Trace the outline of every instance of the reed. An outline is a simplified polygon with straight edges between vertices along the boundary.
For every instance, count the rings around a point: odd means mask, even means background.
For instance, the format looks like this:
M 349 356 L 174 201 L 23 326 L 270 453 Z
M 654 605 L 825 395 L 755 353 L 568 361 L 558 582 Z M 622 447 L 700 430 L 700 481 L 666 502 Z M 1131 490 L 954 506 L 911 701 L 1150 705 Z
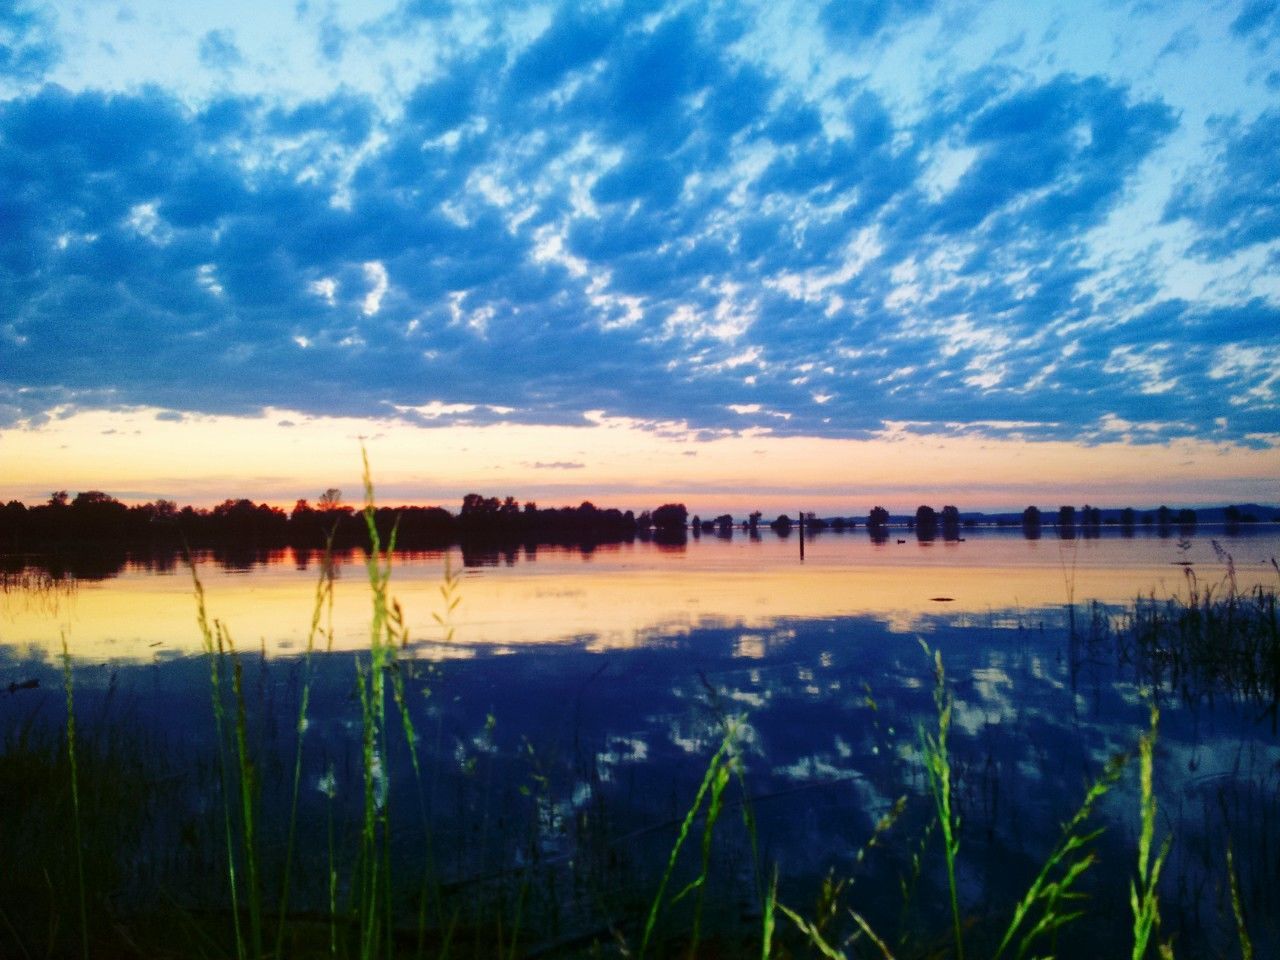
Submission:
M 1185 572 L 1186 595 L 1138 598 L 1130 608 L 1114 616 L 1105 616 L 1093 632 L 1100 637 L 1112 636 L 1123 657 L 1138 666 L 1148 683 L 1211 693 L 1219 692 L 1266 704 L 1274 725 L 1280 700 L 1280 620 L 1277 616 L 1275 590 L 1259 585 L 1245 592 L 1237 589 L 1234 567 L 1227 557 L 1227 573 L 1219 583 L 1203 583 L 1192 568 Z
M 830 943 L 825 929 L 836 919 L 840 911 L 840 897 L 851 881 L 835 879 L 830 873 L 823 883 L 814 920 L 807 920 L 796 911 L 777 903 L 776 908 L 789 918 L 827 960 L 844 960 L 844 954 L 840 947 Z M 851 866 L 855 867 L 862 863 L 869 851 L 877 846 L 898 821 L 907 806 L 906 795 L 900 797 L 878 821 L 869 839 L 858 851 Z M 847 945 L 854 943 L 859 935 L 865 937 L 884 958 L 893 958 L 892 950 L 860 912 L 848 906 L 846 911 L 857 927 L 854 937 L 850 938 Z M 771 897 L 776 900 L 776 873 Z
M 1228 839 L 1226 854 L 1226 862 L 1232 907 L 1241 953 L 1242 960 L 1253 960 L 1254 952 L 1252 941 L 1248 932 L 1239 886 L 1239 880 L 1235 867 L 1233 846 Z
M 75 577 L 54 575 L 48 571 L 24 568 L 16 571 L 0 569 L 0 597 L 4 598 L 6 605 L 11 603 L 20 604 L 22 608 L 36 610 L 50 617 L 56 617 L 61 609 L 62 601 L 73 598 L 78 590 L 78 583 Z
M 760 954 L 762 960 L 770 960 L 773 950 L 774 933 L 776 926 L 777 900 L 778 868 L 775 866 L 770 884 L 767 888 L 763 902 L 762 919 L 761 949 Z
M 1170 943 L 1159 941 L 1160 916 L 1157 886 L 1161 872 L 1171 848 L 1172 836 L 1167 836 L 1162 842 L 1158 853 L 1152 857 L 1157 806 L 1153 782 L 1154 753 L 1159 716 L 1159 710 L 1153 704 L 1150 713 L 1150 729 L 1139 738 L 1140 784 L 1140 827 L 1137 866 L 1137 881 L 1130 884 L 1130 904 L 1133 916 L 1133 960 L 1144 960 L 1154 942 L 1162 958 L 1171 958 L 1173 954 Z
M 649 948 L 661 912 L 667 904 L 665 899 L 667 887 L 674 873 L 681 851 L 706 803 L 701 849 L 702 853 L 701 870 L 698 876 L 669 902 L 678 902 L 694 891 L 698 893 L 690 945 L 691 956 L 695 953 L 699 939 L 703 899 L 702 895 L 707 881 L 711 840 L 715 826 L 723 809 L 723 794 L 730 780 L 736 762 L 735 743 L 738 733 L 737 723 L 731 722 L 727 727 L 718 748 L 709 761 L 692 803 L 681 824 L 647 915 L 638 954 L 642 960 Z
M 943 842 L 953 929 L 953 939 L 957 960 L 964 960 L 964 945 L 955 868 L 959 847 L 959 821 L 954 812 L 952 802 L 951 768 L 947 740 L 952 718 L 953 702 L 946 685 L 945 673 L 940 651 L 932 653 L 934 674 L 934 699 L 937 715 L 937 733 L 928 732 L 922 725 L 920 729 L 921 750 Z M 930 651 L 921 641 L 927 655 Z
M 1016 905 L 1009 923 L 991 959 L 998 960 L 1010 949 L 1018 960 L 1023 960 L 1041 938 L 1049 938 L 1052 942 L 1060 928 L 1085 916 L 1077 886 L 1083 874 L 1096 863 L 1096 855 L 1087 848 L 1103 834 L 1102 827 L 1086 831 L 1085 826 L 1098 803 L 1117 783 L 1128 761 L 1125 755 L 1117 755 L 1109 761 L 1098 779 L 1090 786 L 1080 807 L 1064 826 L 1061 837 L 1026 892 Z
M 1014 906 L 1007 926 L 989 955 L 992 960 L 1056 955 L 1056 936 L 1061 929 L 1087 916 L 1079 881 L 1098 861 L 1091 847 L 1103 835 L 1102 827 L 1088 827 L 1101 800 L 1115 787 L 1128 763 L 1126 754 L 1110 758 L 1097 780 L 1090 785 L 1080 806 L 1064 825 L 1060 837 L 1032 882 Z M 951 916 L 951 955 L 962 958 L 965 946 L 956 879 L 959 825 L 952 802 L 952 776 L 948 740 L 953 706 L 940 653 L 924 647 L 933 662 L 937 732 L 920 729 L 921 755 L 935 812 L 933 823 L 941 833 Z M 1171 944 L 1159 940 L 1159 879 L 1173 839 L 1166 836 L 1156 856 L 1151 856 L 1155 830 L 1154 751 L 1159 715 L 1152 706 L 1149 729 L 1139 737 L 1140 783 L 1140 824 L 1137 879 L 1130 887 L 1130 904 L 1133 916 L 1133 960 L 1143 960 L 1154 943 L 1162 958 L 1173 958 Z M 880 957 L 893 960 L 893 950 L 861 913 L 849 907 L 845 910 L 856 925 L 856 935 L 844 944 L 833 943 L 823 930 L 835 912 L 842 883 L 827 879 L 815 918 L 809 919 L 780 903 L 775 908 L 791 919 L 805 938 L 826 960 L 849 960 L 843 947 L 864 936 Z M 1228 866 L 1233 878 L 1233 903 L 1243 953 L 1252 953 L 1228 851 Z M 857 861 L 901 813 L 900 806 L 880 821 L 868 847 L 859 852 Z M 920 868 L 918 856 L 913 863 L 917 876 Z
M 233 927 L 232 931 L 237 960 L 246 960 L 247 946 L 241 925 L 240 896 L 233 817 L 230 796 L 234 782 L 231 766 L 227 756 L 227 726 L 222 688 L 223 661 L 226 654 L 222 626 L 209 620 L 203 585 L 199 578 L 194 561 L 188 551 L 187 560 L 192 576 L 198 627 L 200 631 L 210 674 L 210 687 L 214 719 L 224 846 L 226 861 L 226 875 Z
M 295 728 L 296 736 L 289 813 L 288 833 L 284 855 L 277 914 L 277 926 L 274 955 L 282 956 L 291 886 L 291 876 L 297 832 L 298 806 L 302 779 L 304 738 L 307 730 L 312 678 L 312 660 L 325 608 L 329 610 L 329 635 L 332 639 L 332 618 L 334 586 L 333 539 L 330 533 L 321 561 L 319 578 L 315 593 L 313 609 L 302 662 L 303 679 Z M 330 875 L 333 876 L 332 845 L 330 841 Z
M 79 784 L 79 770 L 76 751 L 76 730 L 73 681 L 71 661 L 65 630 L 61 635 L 63 680 L 66 704 L 66 737 L 70 784 L 72 797 L 78 901 L 82 952 L 83 960 L 89 960 L 89 929 L 86 905 L 86 891 L 81 810 Z
M 249 743 L 247 706 L 243 688 L 243 665 L 234 647 L 230 634 L 223 629 L 222 636 L 231 658 L 232 676 L 232 692 L 235 706 L 234 739 L 238 791 L 240 803 L 241 850 L 246 869 L 245 875 L 250 926 L 250 942 L 251 954 L 256 960 L 263 956 L 263 909 L 258 842 L 258 776 Z

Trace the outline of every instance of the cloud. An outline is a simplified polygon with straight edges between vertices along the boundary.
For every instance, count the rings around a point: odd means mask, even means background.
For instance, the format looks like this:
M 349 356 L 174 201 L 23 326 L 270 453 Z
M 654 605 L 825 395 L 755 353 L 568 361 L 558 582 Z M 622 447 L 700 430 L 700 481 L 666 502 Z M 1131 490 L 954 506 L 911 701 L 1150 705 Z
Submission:
M 268 407 L 315 415 L 404 416 L 425 423 L 586 423 L 591 412 L 713 437 L 729 432 L 874 437 L 895 421 L 943 432 L 1088 439 L 1100 423 L 1167 424 L 1167 429 L 1129 431 L 1138 443 L 1180 435 L 1244 436 L 1265 431 L 1275 403 L 1266 332 L 1280 320 L 1266 295 L 1175 298 L 1161 288 L 1163 248 L 1117 255 L 1097 239 L 1145 184 L 1150 160 L 1175 140 L 1176 107 L 1108 75 L 988 67 L 930 77 L 910 106 L 865 70 L 797 79 L 761 50 L 779 42 L 740 8 L 563 5 L 543 17 L 486 20 L 457 41 L 461 21 L 441 6 L 404 5 L 395 44 L 437 36 L 418 70 L 373 93 L 340 82 L 306 97 L 261 91 L 193 97 L 152 85 L 117 92 L 31 83 L 0 106 L 0 417 L 9 423 L 70 406 L 152 406 L 182 413 L 256 413 Z M 1191 224 L 1202 264 L 1275 240 L 1278 117 L 1264 112 L 1251 121 L 1216 121 L 1210 153 L 1187 165 L 1163 217 Z M 822 27 L 865 38 L 929 30 L 934 4 L 905 2 L 823 12 Z M 224 31 L 203 35 L 219 64 L 236 39 Z M 353 44 L 375 25 L 341 25 Z M 334 11 L 302 10 L 312 26 Z
M 977 150 L 977 157 L 948 194 L 936 203 L 939 225 L 948 230 L 973 228 L 1017 202 L 1017 209 L 1001 223 L 1056 231 L 1092 225 L 1122 190 L 1133 170 L 1174 127 L 1173 111 L 1157 101 L 1132 103 L 1126 91 L 1097 78 L 1081 79 L 1064 75 L 1036 87 L 1024 88 L 986 104 L 962 133 L 964 144 Z
M 198 54 L 201 63 L 208 68 L 218 70 L 227 70 L 242 64 L 243 58 L 235 41 L 234 32 L 228 28 L 208 31 L 200 40 Z
M 509 96 L 521 100 L 541 94 L 561 83 L 570 73 L 586 67 L 604 55 L 617 36 L 619 26 L 616 16 L 608 12 L 581 10 L 577 4 L 568 4 L 558 8 L 550 25 L 532 42 L 521 51 L 513 63 L 507 80 Z
M 1238 37 L 1249 38 L 1263 46 L 1280 36 L 1280 4 L 1275 0 L 1248 0 L 1237 17 L 1230 24 L 1230 31 Z
M 906 22 L 929 13 L 935 6 L 934 0 L 867 0 L 863 2 L 851 3 L 844 0 L 830 0 L 820 11 L 820 20 L 834 46 L 840 47 L 866 40 L 893 29 L 901 28 Z
M 1251 123 L 1245 124 L 1236 119 L 1218 119 L 1213 122 L 1214 156 L 1210 161 L 1193 170 L 1175 189 L 1165 209 L 1165 221 L 1188 219 L 1199 233 L 1191 249 L 1200 256 L 1220 257 L 1280 238 L 1280 125 L 1280 109 L 1263 112 Z
M 62 51 L 52 35 L 52 18 L 48 11 L 37 5 L 17 0 L 0 5 L 0 77 L 12 80 L 31 80 L 43 77 L 58 61 Z

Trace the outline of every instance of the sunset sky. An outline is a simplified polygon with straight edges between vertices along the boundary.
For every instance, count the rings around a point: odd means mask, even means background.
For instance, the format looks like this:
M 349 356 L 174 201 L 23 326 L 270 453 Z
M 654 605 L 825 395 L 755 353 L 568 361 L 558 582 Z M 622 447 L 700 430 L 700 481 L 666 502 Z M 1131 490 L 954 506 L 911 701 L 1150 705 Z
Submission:
M 0 3 L 0 499 L 44 500 L 55 488 L 204 503 L 242 495 L 287 504 L 335 485 L 357 496 L 362 437 L 386 500 L 456 504 L 466 492 L 640 509 L 680 498 L 695 512 L 810 509 L 851 514 L 953 502 L 971 510 L 1077 502 L 1146 506 L 1280 500 L 1280 0 L 1003 2 L 515 3 L 510 1 Z

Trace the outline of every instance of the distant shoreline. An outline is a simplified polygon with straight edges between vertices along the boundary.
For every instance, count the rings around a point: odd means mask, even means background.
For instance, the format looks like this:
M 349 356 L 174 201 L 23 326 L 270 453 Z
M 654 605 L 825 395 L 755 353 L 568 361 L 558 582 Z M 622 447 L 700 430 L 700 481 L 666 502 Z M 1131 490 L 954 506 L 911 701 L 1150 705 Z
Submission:
M 637 514 L 584 502 L 576 507 L 542 508 L 533 503 L 468 494 L 457 513 L 440 506 L 377 507 L 372 516 L 381 543 L 411 548 L 507 544 L 588 545 L 650 539 L 670 543 L 737 530 L 752 532 L 767 526 L 784 535 L 794 527 L 802 533 L 863 529 L 875 539 L 894 531 L 911 531 L 920 539 L 959 539 L 964 529 L 1021 527 L 1031 539 L 1053 530 L 1065 539 L 1095 537 L 1103 529 L 1185 531 L 1204 523 L 1230 529 L 1280 522 L 1280 508 L 1255 503 L 1193 509 L 1162 507 L 1147 509 L 1062 506 L 1001 513 L 965 512 L 949 505 L 938 511 L 922 505 L 914 515 L 892 514 L 877 505 L 864 515 L 823 517 L 807 512 L 767 519 L 758 511 L 744 516 L 691 517 L 684 504 L 670 503 Z M 12 552 L 77 549 L 92 546 L 112 549 L 246 547 L 323 549 L 327 543 L 344 550 L 368 545 L 370 532 L 364 511 L 342 503 L 340 490 L 328 490 L 315 505 L 299 499 L 291 511 L 245 499 L 228 500 L 209 510 L 162 500 L 130 507 L 103 492 L 54 493 L 46 503 L 30 506 L 14 500 L 0 507 L 0 549 Z
M 540 548 L 576 550 L 584 554 L 634 543 L 649 543 L 663 550 L 685 550 L 691 541 L 795 539 L 803 557 L 805 540 L 831 536 L 857 536 L 878 544 L 965 542 L 967 537 L 988 534 L 1070 542 L 1117 538 L 1177 538 L 1270 533 L 1278 528 L 1277 510 L 1253 505 L 1204 509 L 1109 510 L 1063 507 L 1053 512 L 1032 507 L 1020 514 L 962 513 L 950 506 L 937 513 L 923 506 L 912 517 L 873 510 L 865 517 L 781 516 L 767 522 L 758 512 L 739 519 L 726 514 L 709 519 L 689 516 L 682 504 L 668 504 L 640 514 L 592 506 L 542 509 L 470 496 L 457 515 L 439 507 L 381 507 L 372 515 L 381 547 L 407 553 L 461 548 L 463 567 L 515 562 L 522 552 L 530 560 Z M 35 566 L 55 579 L 98 580 L 114 577 L 130 566 L 166 571 L 178 568 L 186 554 L 209 555 L 228 569 L 246 570 L 278 559 L 283 551 L 293 551 L 297 563 L 307 564 L 329 550 L 344 557 L 368 551 L 370 539 L 366 513 L 337 503 L 318 510 L 301 500 L 292 513 L 246 500 L 228 501 L 211 511 L 163 503 L 129 507 L 100 493 L 28 507 L 13 502 L 0 507 L 0 575 L 8 577 Z

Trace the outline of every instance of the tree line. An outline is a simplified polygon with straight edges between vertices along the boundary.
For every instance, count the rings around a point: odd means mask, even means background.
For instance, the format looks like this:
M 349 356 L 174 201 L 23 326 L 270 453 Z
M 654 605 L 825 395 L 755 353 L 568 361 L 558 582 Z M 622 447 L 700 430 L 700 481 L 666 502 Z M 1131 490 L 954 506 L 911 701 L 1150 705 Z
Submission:
M 290 511 L 247 499 L 227 499 L 209 509 L 178 505 L 165 499 L 130 506 L 101 491 L 53 492 L 45 503 L 29 506 L 13 499 L 0 507 L 0 550 L 19 551 L 108 544 L 169 547 L 296 547 L 321 550 L 329 542 L 342 550 L 364 546 L 368 540 L 364 513 L 343 502 L 341 491 L 330 487 L 313 502 L 299 498 Z M 393 532 L 400 547 L 432 548 L 455 544 L 603 544 L 650 538 L 662 543 L 683 543 L 688 532 L 727 537 L 740 528 L 756 538 L 765 520 L 756 510 L 740 523 L 727 513 L 708 519 L 690 515 L 682 503 L 668 503 L 640 513 L 597 507 L 588 500 L 575 507 L 540 508 L 536 503 L 467 493 L 456 513 L 440 506 L 379 507 L 374 514 L 381 541 L 389 543 Z M 1047 516 L 1036 506 L 1027 506 L 1020 518 L 1025 536 L 1037 539 L 1047 525 L 1063 538 L 1098 536 L 1103 525 L 1116 525 L 1127 536 L 1140 525 L 1165 534 L 1191 531 L 1197 524 L 1196 510 L 1164 507 L 1140 513 L 1130 507 L 1105 512 L 1087 504 L 1079 510 L 1067 504 Z M 975 523 L 950 504 L 937 511 L 924 504 L 903 524 L 919 540 L 963 540 L 962 529 Z M 794 520 L 785 513 L 766 524 L 777 536 L 788 537 L 795 526 L 812 534 L 830 528 L 839 531 L 857 527 L 858 519 L 842 517 L 827 520 L 803 511 Z M 864 519 L 868 535 L 878 543 L 889 539 L 890 513 L 877 504 Z M 1252 513 L 1233 506 L 1223 511 L 1227 529 L 1259 520 Z M 1016 513 L 995 522 L 1017 524 Z
M 1073 539 L 1078 534 L 1086 539 L 1099 537 L 1103 524 L 1118 526 L 1123 534 L 1131 536 L 1139 524 L 1147 528 L 1154 527 L 1163 535 L 1169 535 L 1175 528 L 1181 533 L 1193 532 L 1198 523 L 1197 511 L 1185 507 L 1175 511 L 1164 504 L 1156 510 L 1140 514 L 1131 507 L 1126 507 L 1104 520 L 1102 509 L 1086 504 L 1078 513 L 1073 505 L 1059 506 L 1053 525 L 1062 539 Z M 1036 506 L 1028 506 L 1021 517 L 1024 534 L 1031 539 L 1040 538 L 1045 521 L 1041 512 Z M 1246 522 L 1256 522 L 1256 517 L 1243 513 L 1239 508 L 1232 506 L 1225 509 L 1225 523 L 1228 529 Z
M 84 491 L 71 498 L 66 491 L 55 491 L 46 502 L 32 506 L 13 500 L 0 507 L 0 544 L 16 550 L 105 543 L 205 547 L 233 544 L 273 547 L 323 548 L 329 542 L 340 548 L 358 547 L 369 542 L 364 512 L 343 503 L 341 491 L 330 487 L 314 503 L 299 498 L 290 511 L 247 499 L 228 499 L 209 509 L 178 505 L 165 499 L 130 506 L 101 491 Z M 562 544 L 607 543 L 639 538 L 683 539 L 688 515 L 683 504 L 667 504 L 637 514 L 584 502 L 576 507 L 540 508 L 536 503 L 467 494 L 456 514 L 440 506 L 378 507 L 373 514 L 381 541 L 409 548 L 443 546 L 460 542 L 496 542 Z

